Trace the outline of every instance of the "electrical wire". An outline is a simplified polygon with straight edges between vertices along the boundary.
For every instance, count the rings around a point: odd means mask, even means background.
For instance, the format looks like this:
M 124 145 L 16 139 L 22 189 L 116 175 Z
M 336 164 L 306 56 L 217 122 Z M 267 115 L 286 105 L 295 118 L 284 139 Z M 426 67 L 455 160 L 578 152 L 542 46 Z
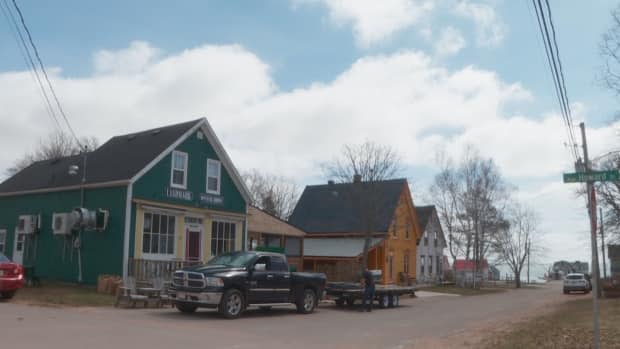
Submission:
M 17 3 L 16 0 L 11 0 L 20 18 L 22 26 L 28 37 L 29 42 L 34 52 L 36 57 L 39 64 L 40 69 L 44 76 L 53 97 L 56 103 L 57 107 L 67 126 L 71 134 L 74 138 L 78 146 L 82 148 L 81 142 L 74 131 L 63 109 L 47 73 L 43 63 L 33 39 L 30 31 L 28 27 L 25 22 L 24 16 Z
M 579 155 L 577 151 L 577 144 L 573 129 L 572 115 L 566 92 L 563 71 L 557 66 L 561 65 L 559 57 L 559 52 L 554 28 L 552 29 L 554 34 L 553 39 L 553 45 L 544 11 L 540 0 L 531 0 L 536 14 L 536 18 L 543 42 L 545 48 L 545 52 L 551 73 L 553 82 L 563 121 L 565 125 L 570 151 L 572 156 L 575 161 L 579 160 Z M 550 14 L 550 7 L 547 8 Z
M 58 131 L 62 130 L 61 124 L 59 122 L 44 86 L 42 82 L 24 38 L 9 5 L 6 0 L 0 3 L 0 8 L 8 23 L 12 34 L 17 43 L 23 58 L 28 66 L 32 76 L 39 87 L 39 92 L 42 96 L 44 100 L 44 105 L 48 114 L 53 121 L 55 126 Z M 11 23 L 14 26 L 11 28 Z

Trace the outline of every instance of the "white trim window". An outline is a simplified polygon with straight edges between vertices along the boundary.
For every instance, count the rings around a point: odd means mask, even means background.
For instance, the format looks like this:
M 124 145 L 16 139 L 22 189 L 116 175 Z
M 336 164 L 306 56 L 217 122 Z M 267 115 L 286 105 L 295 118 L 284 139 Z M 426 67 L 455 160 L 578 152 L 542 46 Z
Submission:
M 157 213 L 145 212 L 143 222 L 142 251 L 145 257 L 155 259 L 172 259 L 175 255 L 175 235 L 176 216 Z
M 6 240 L 7 232 L 5 229 L 1 229 L 0 232 L 0 253 L 5 253 L 6 249 Z
M 223 253 L 235 251 L 236 228 L 237 224 L 232 222 L 216 221 L 212 221 L 211 242 L 211 256 L 217 256 Z
M 188 158 L 188 154 L 183 152 L 177 151 L 172 151 L 171 176 L 171 187 L 186 189 L 187 187 L 187 180 Z
M 221 180 L 221 162 L 217 160 L 211 159 L 207 159 L 206 180 L 206 192 L 212 194 L 220 194 Z

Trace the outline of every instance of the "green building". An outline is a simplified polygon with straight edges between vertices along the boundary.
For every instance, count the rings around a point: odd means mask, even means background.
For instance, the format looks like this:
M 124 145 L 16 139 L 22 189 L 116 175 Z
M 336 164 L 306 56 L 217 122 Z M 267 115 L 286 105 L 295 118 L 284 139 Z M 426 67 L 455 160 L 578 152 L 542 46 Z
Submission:
M 212 256 L 228 251 L 244 249 L 247 233 L 247 209 L 249 194 L 239 174 L 205 118 L 175 125 L 114 137 L 92 152 L 58 159 L 36 162 L 0 184 L 0 251 L 25 266 L 33 266 L 38 277 L 45 279 L 94 284 L 100 274 L 145 276 L 148 272 L 169 271 L 189 263 L 205 262 Z

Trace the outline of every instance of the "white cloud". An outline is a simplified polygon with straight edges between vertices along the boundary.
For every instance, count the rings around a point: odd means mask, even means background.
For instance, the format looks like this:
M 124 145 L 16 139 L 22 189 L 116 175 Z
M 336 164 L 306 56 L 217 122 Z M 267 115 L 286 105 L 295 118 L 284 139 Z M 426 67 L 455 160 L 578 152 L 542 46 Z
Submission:
M 435 41 L 434 46 L 435 53 L 440 56 L 446 56 L 453 55 L 457 53 L 466 46 L 466 41 L 460 31 L 452 27 L 448 26 L 441 31 L 439 38 Z
M 443 149 L 456 158 L 467 145 L 476 145 L 483 156 L 493 156 L 510 181 L 545 181 L 571 169 L 568 151 L 564 148 L 565 132 L 559 115 L 510 115 L 506 105 L 531 102 L 533 95 L 519 84 L 502 81 L 495 73 L 470 66 L 450 71 L 425 54 L 414 51 L 403 51 L 388 55 L 362 57 L 330 82 L 313 84 L 290 91 L 279 91 L 272 79 L 269 66 L 253 53 L 239 46 L 201 46 L 162 57 L 159 50 L 144 42 L 119 51 L 107 51 L 105 64 L 95 57 L 95 73 L 91 76 L 78 79 L 64 77 L 59 69 L 50 69 L 51 77 L 65 109 L 79 135 L 95 135 L 103 142 L 111 136 L 207 116 L 237 166 L 242 169 L 255 168 L 292 177 L 302 185 L 321 179 L 319 165 L 337 154 L 344 143 L 360 142 L 368 139 L 393 146 L 403 157 L 406 165 L 433 167 L 436 152 Z M 15 158 L 35 145 L 52 127 L 53 123 L 46 114 L 38 90 L 29 72 L 0 72 L 0 128 L 3 132 L 0 138 L 0 169 L 9 167 Z M 538 205 L 549 232 L 556 235 L 571 227 L 562 223 L 562 210 L 571 216 L 580 205 L 570 200 L 570 190 L 552 183 L 550 188 L 526 186 L 523 198 Z M 614 126 L 588 129 L 592 155 L 596 155 L 618 143 Z M 586 111 L 577 104 L 574 109 L 576 119 L 584 118 Z M 549 191 L 551 200 L 543 206 L 542 196 Z M 134 65 L 135 69 L 119 70 L 125 63 Z M 407 173 L 414 181 L 419 179 L 416 173 Z M 581 220 L 571 223 L 577 227 Z
M 470 66 L 451 71 L 437 64 L 427 55 L 414 51 L 402 51 L 394 54 L 363 57 L 329 83 L 315 84 L 289 91 L 279 91 L 272 80 L 269 66 L 241 46 L 201 46 L 164 57 L 143 53 L 160 51 L 144 43 L 115 52 L 106 52 L 114 67 L 138 61 L 140 69 L 124 70 L 121 75 L 117 69 L 101 69 L 100 60 L 95 59 L 96 72 L 91 76 L 80 79 L 64 78 L 57 69 L 52 77 L 65 109 L 80 135 L 97 135 L 102 142 L 113 135 L 204 116 L 208 117 L 241 168 L 255 167 L 283 173 L 297 178 L 321 175 L 317 165 L 333 156 L 344 143 L 359 142 L 369 139 L 394 146 L 403 156 L 408 165 L 432 166 L 436 151 L 443 149 L 456 156 L 469 144 L 477 146 L 483 155 L 494 157 L 506 175 L 515 177 L 544 176 L 560 173 L 570 163 L 564 145 L 564 129 L 559 116 L 552 113 L 541 118 L 506 114 L 506 105 L 530 101 L 534 97 L 519 84 L 503 82 L 495 73 Z M 16 156 L 29 148 L 50 129 L 52 124 L 45 112 L 36 88 L 28 72 L 0 72 L 0 125 L 6 133 L 0 141 L 5 150 L 0 155 L 0 168 L 7 168 Z M 616 133 L 610 128 L 590 129 L 592 153 L 612 144 Z
M 161 50 L 153 47 L 148 43 L 143 41 L 133 41 L 128 48 L 116 51 L 104 50 L 97 52 L 94 56 L 94 68 L 97 73 L 106 74 L 129 74 L 139 72 L 161 55 Z
M 483 3 L 474 3 L 468 0 L 462 0 L 453 8 L 456 15 L 471 19 L 475 23 L 477 36 L 477 45 L 481 47 L 494 47 L 499 45 L 502 41 L 506 33 L 506 28 L 502 21 L 499 18 L 495 10 L 491 5 Z
M 321 3 L 328 8 L 330 18 L 337 25 L 352 24 L 354 35 L 358 44 L 364 48 L 387 39 L 397 32 L 411 26 L 430 12 L 434 6 L 432 1 L 426 0 L 383 0 L 379 1 L 373 0 L 293 0 L 293 4 L 312 4 Z

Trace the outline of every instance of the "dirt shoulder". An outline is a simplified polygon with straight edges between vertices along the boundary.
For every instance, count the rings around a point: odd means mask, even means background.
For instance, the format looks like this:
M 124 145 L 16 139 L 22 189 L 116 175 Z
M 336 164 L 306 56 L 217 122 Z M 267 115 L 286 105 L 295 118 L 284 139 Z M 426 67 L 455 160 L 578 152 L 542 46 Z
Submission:
M 526 349 L 533 348 L 593 348 L 592 321 L 592 300 L 590 296 L 583 296 L 578 299 L 554 306 L 553 310 L 504 328 L 500 328 L 484 338 L 481 343 L 481 348 L 497 348 L 501 349 L 518 348 Z M 620 299 L 601 299 L 599 304 L 600 308 L 600 324 L 601 348 L 620 348 L 620 307 Z

